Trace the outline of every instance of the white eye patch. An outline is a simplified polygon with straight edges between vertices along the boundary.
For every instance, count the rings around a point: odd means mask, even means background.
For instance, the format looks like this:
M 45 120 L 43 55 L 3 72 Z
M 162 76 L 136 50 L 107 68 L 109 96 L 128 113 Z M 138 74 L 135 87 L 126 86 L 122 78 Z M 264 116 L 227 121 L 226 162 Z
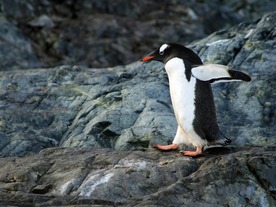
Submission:
M 168 48 L 170 46 L 166 44 L 164 44 L 160 47 L 159 52 L 159 54 L 162 55 L 164 54 L 164 50 Z

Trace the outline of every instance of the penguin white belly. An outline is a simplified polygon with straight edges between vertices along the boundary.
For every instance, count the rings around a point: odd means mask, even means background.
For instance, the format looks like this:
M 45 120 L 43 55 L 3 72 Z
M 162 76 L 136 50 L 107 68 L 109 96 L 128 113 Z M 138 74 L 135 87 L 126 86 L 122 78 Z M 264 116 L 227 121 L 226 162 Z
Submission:
M 196 79 L 192 76 L 189 82 L 187 79 L 185 73 L 185 66 L 183 60 L 179 58 L 173 58 L 166 63 L 165 68 L 169 78 L 170 86 L 170 93 L 173 107 L 176 118 L 179 126 L 182 130 L 178 129 L 175 137 L 173 143 L 176 144 L 185 144 L 189 143 L 197 147 L 206 145 L 207 141 L 198 136 L 194 129 L 193 124 L 195 117 L 195 93 Z

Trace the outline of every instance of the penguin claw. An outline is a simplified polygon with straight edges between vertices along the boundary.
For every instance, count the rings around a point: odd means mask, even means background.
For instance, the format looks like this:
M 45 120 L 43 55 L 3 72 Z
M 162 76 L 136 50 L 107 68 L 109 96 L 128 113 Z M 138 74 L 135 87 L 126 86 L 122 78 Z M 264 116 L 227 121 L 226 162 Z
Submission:
M 179 148 L 177 144 L 165 145 L 156 144 L 152 146 L 155 148 L 163 151 L 177 150 Z

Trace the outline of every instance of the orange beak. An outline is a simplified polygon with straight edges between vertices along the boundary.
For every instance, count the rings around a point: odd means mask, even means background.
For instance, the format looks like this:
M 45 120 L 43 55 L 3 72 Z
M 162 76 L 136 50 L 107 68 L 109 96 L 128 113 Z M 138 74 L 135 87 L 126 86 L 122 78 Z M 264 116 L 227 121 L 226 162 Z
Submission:
M 153 56 L 149 56 L 151 55 L 147 56 L 146 56 L 140 59 L 140 61 L 145 62 L 149 61 L 155 57 Z

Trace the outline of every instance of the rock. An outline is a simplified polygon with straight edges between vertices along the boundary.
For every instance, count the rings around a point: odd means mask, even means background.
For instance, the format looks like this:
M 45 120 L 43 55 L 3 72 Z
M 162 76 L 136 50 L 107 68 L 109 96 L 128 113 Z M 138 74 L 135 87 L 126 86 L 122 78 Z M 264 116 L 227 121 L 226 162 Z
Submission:
M 157 139 L 172 137 L 174 132 L 170 130 L 174 125 L 175 121 L 170 103 L 167 80 L 161 66 L 153 64 L 147 65 L 136 63 L 126 67 L 113 68 L 112 71 L 64 66 L 53 69 L 42 70 L 33 70 L 22 72 L 16 71 L 5 75 L 5 71 L 1 73 L 1 113 L 2 133 L 7 139 L 3 145 L 1 156 L 25 155 L 34 152 L 39 152 L 42 148 L 60 145 L 69 147 L 106 147 L 121 150 L 127 150 L 147 147 L 152 137 L 160 137 Z M 127 72 L 128 68 L 138 68 L 142 73 L 136 74 L 137 71 Z M 123 138 L 130 133 L 134 134 L 127 141 Z M 160 74 L 152 71 L 160 70 Z M 143 83 L 143 78 L 149 81 Z M 156 67 L 149 68 L 153 65 Z
M 236 139 L 232 146 L 224 147 L 211 146 L 205 149 L 204 156 L 195 158 L 185 157 L 176 152 L 160 152 L 150 148 L 151 143 L 166 143 L 172 140 L 177 128 L 170 101 L 167 77 L 162 64 L 154 62 L 147 64 L 137 62 L 124 66 L 119 66 L 112 68 L 94 69 L 78 66 L 59 66 L 54 68 L 7 71 L 0 71 L 0 157 L 0 206 L 89 206 L 93 205 L 104 206 L 179 206 L 186 205 L 209 206 L 276 206 L 275 176 L 276 140 L 274 135 L 275 117 L 275 55 L 274 51 L 276 12 L 265 15 L 260 21 L 240 24 L 228 30 L 222 30 L 188 46 L 199 54 L 204 62 L 221 63 L 226 64 L 237 70 L 242 70 L 250 74 L 253 80 L 249 83 L 229 83 L 222 85 L 214 85 L 214 94 L 220 129 L 228 136 Z
M 158 47 L 161 43 L 168 42 L 178 42 L 183 44 L 187 44 L 192 41 L 202 38 L 211 33 L 225 27 L 229 27 L 244 21 L 252 21 L 262 17 L 266 12 L 274 11 L 276 1 L 272 0 L 261 1 L 217 0 L 204 2 L 200 1 L 181 1 L 183 0 L 171 1 L 164 0 L 159 2 L 141 0 L 139 3 L 119 0 L 115 2 L 94 0 L 90 1 L 79 1 L 65 0 L 67 1 L 29 0 L 22 1 L 16 0 L 2 0 L 0 4 L 3 15 L 22 32 L 32 45 L 39 60 L 41 65 L 45 67 L 52 67 L 58 65 L 70 64 L 83 65 L 90 67 L 104 67 L 120 65 L 125 65 L 139 59 L 146 51 L 150 51 L 154 47 Z M 14 64 L 14 66 L 20 67 L 22 65 Z
M 42 15 L 37 19 L 35 19 L 29 22 L 29 25 L 33 27 L 38 27 L 53 28 L 55 25 L 51 18 L 46 15 Z
M 28 156 L 21 158 L 0 158 L 0 165 L 0 202 L 1 206 L 11 205 L 16 206 L 29 206 L 33 205 L 40 206 L 88 206 L 93 204 L 103 206 L 175 206 L 195 204 L 199 206 L 236 206 L 240 205 L 249 206 L 272 206 L 276 205 L 275 196 L 275 160 L 276 156 L 275 147 L 261 148 L 257 147 L 249 148 L 229 148 L 226 153 L 214 148 L 208 150 L 205 157 L 194 158 L 184 157 L 180 154 L 174 153 L 163 153 L 156 151 L 121 152 L 108 149 L 53 148 L 46 149 L 34 156 Z
M 57 146 L 70 147 L 87 147 L 110 148 L 118 150 L 135 150 L 148 148 L 151 144 L 158 143 L 166 144 L 172 141 L 176 128 L 176 121 L 171 107 L 167 77 L 162 64 L 154 62 L 147 64 L 137 62 L 124 66 L 102 69 L 92 69 L 76 66 L 61 66 L 54 68 L 7 72 L 1 72 L 0 81 L 1 88 L 0 95 L 0 126 L 3 139 L 0 143 L 1 156 L 19 156 L 36 153 L 45 148 Z M 258 22 L 250 24 L 241 24 L 228 31 L 224 30 L 217 32 L 202 40 L 189 46 L 199 53 L 204 62 L 221 63 L 228 65 L 237 70 L 242 70 L 250 74 L 253 80 L 249 83 L 236 83 L 218 84 L 213 86 L 219 124 L 221 131 L 234 140 L 233 144 L 239 146 L 252 145 L 259 146 L 276 145 L 274 127 L 276 123 L 275 114 L 275 108 L 276 98 L 274 93 L 276 60 L 273 55 L 275 52 L 273 47 L 275 34 L 276 13 L 270 13 Z M 267 36 L 262 38 L 258 34 L 264 31 L 271 31 Z
M 276 97 L 272 91 L 276 83 L 274 79 L 276 72 L 275 68 L 276 66 L 275 52 L 272 46 L 275 39 L 275 29 L 276 23 L 271 21 L 276 18 L 276 12 L 265 15 L 258 23 L 249 25 L 245 24 L 241 24 L 231 29 L 233 32 L 223 30 L 215 33 L 197 43 L 191 47 L 200 54 L 203 62 L 219 63 L 228 65 L 234 69 L 241 70 L 247 72 L 251 75 L 252 79 L 251 83 L 247 85 L 238 83 L 223 84 L 214 86 L 215 101 L 218 113 L 218 119 L 224 132 L 230 136 L 237 137 L 236 142 L 243 144 L 258 144 L 260 145 L 275 144 L 275 138 L 273 126 L 276 122 L 275 115 L 276 110 L 271 108 Z M 245 130 L 249 127 L 252 130 Z M 246 139 L 241 139 L 242 136 Z M 252 139 L 253 136 L 257 139 Z M 266 34 L 264 36 L 259 34 Z
M 7 70 L 21 69 L 32 68 L 36 68 L 40 66 L 40 65 L 30 43 L 27 38 L 24 37 L 21 31 L 4 18 L 0 16 L 0 71 Z

